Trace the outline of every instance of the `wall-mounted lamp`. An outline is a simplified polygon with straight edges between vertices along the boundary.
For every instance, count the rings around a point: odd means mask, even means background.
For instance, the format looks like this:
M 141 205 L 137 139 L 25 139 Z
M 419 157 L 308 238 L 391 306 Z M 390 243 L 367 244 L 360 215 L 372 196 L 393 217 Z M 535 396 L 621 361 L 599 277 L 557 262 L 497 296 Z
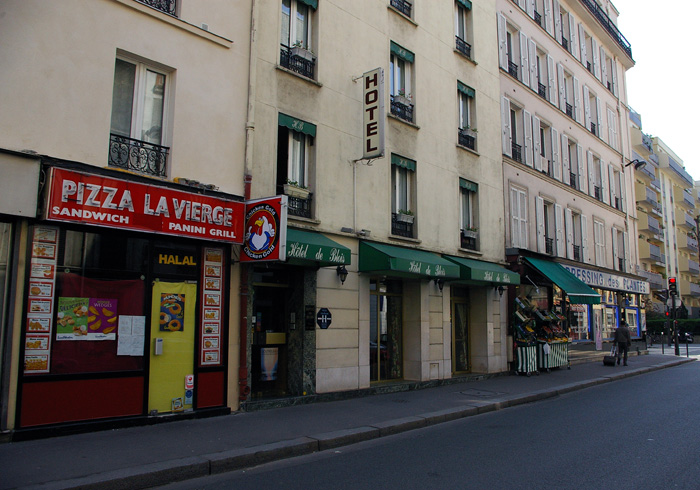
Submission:
M 499 297 L 502 297 L 503 293 L 505 290 L 504 286 L 500 285 L 495 287 L 495 290 L 498 291 L 499 295 Z
M 348 274 L 347 268 L 343 265 L 339 265 L 336 270 L 337 274 L 341 281 L 341 284 L 345 284 L 344 283 L 347 278 Z
M 646 164 L 647 162 L 643 160 L 635 159 L 624 165 L 625 168 L 629 166 L 634 164 L 634 168 L 635 170 L 639 170 L 643 168 Z
M 434 281 L 441 293 L 443 291 L 444 283 L 444 279 L 435 279 Z

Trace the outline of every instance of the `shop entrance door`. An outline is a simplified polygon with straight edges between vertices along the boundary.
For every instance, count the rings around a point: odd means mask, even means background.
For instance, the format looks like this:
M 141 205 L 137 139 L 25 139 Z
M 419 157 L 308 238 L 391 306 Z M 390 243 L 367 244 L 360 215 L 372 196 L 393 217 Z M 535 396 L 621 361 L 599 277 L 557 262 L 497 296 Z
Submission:
M 194 372 L 195 333 L 196 329 L 197 284 L 188 282 L 161 282 L 157 278 L 153 284 L 152 294 L 148 412 L 166 413 L 183 411 L 192 408 L 192 397 L 187 397 L 186 386 L 186 378 Z
M 452 320 L 452 363 L 453 373 L 470 372 L 469 338 L 468 323 L 468 304 L 466 298 L 453 297 L 451 302 L 452 304 L 451 312 Z

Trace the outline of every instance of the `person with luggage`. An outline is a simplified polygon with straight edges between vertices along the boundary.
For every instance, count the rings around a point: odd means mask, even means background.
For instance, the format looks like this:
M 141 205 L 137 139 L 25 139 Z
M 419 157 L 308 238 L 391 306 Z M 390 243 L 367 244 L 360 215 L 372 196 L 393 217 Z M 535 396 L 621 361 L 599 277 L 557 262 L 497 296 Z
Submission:
M 631 344 L 631 339 L 629 327 L 627 325 L 626 321 L 622 319 L 618 328 L 615 333 L 614 341 L 617 346 L 617 365 L 619 365 L 622 357 L 624 361 L 624 366 L 628 366 L 627 361 L 629 347 Z

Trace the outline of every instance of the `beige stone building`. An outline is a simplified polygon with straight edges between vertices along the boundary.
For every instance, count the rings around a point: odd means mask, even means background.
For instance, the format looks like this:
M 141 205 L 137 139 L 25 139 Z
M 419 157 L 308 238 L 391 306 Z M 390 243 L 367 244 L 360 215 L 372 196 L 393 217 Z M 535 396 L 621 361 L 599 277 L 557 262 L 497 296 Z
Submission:
M 506 243 L 508 259 L 521 274 L 521 286 L 515 293 L 517 297 L 563 316 L 569 321 L 571 337 L 575 344 L 610 338 L 621 318 L 627 319 L 634 335 L 640 335 L 643 322 L 640 300 L 648 291 L 649 283 L 637 274 L 638 254 L 633 170 L 629 142 L 625 74 L 634 64 L 630 45 L 616 26 L 618 12 L 611 2 L 540 0 L 499 1 L 497 5 L 503 166 L 506 216 Z M 575 284 L 565 284 L 565 275 L 556 280 L 562 266 L 589 289 L 576 292 Z

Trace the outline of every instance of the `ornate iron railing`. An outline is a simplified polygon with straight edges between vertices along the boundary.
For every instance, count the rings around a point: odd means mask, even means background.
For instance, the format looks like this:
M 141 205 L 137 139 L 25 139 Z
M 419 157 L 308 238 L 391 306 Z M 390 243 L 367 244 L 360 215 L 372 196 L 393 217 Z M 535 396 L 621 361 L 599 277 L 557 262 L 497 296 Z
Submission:
M 562 37 L 561 45 L 565 50 L 569 51 L 569 43 L 567 38 Z
M 627 39 L 622 34 L 614 23 L 610 19 L 601 7 L 593 0 L 580 0 L 591 12 L 598 20 L 601 24 L 629 57 L 632 59 L 631 45 Z
M 471 45 L 464 40 L 459 37 L 460 36 L 455 36 L 456 40 L 456 49 L 461 53 L 465 55 L 466 57 L 471 58 Z
M 565 111 L 568 117 L 573 117 L 573 106 L 567 102 L 566 104 L 565 102 Z
M 169 148 L 164 146 L 154 144 L 114 134 L 110 134 L 109 156 L 108 165 L 128 170 L 161 177 L 166 177 L 166 167 Z
M 570 172 L 570 180 L 569 184 L 571 188 L 577 189 L 576 181 L 577 175 L 576 173 Z
M 591 123 L 590 132 L 595 135 L 597 135 L 596 129 L 596 124 L 592 122 Z
M 522 163 L 522 149 L 521 145 L 518 144 L 513 142 L 512 145 L 512 159 L 514 160 Z
M 305 57 L 294 54 L 293 49 L 285 45 L 281 45 L 280 52 L 280 64 L 281 66 L 301 75 L 314 80 L 315 64 L 315 58 L 310 59 Z
M 390 0 L 390 5 L 406 16 L 411 17 L 412 4 L 404 0 Z
M 549 237 L 545 238 L 545 245 L 546 253 L 550 255 L 554 255 L 554 239 L 552 238 L 547 238 Z
M 582 260 L 581 257 L 581 246 L 577 245 L 573 245 L 573 259 L 580 262 Z
M 176 16 L 177 0 L 136 0 L 141 3 L 149 6 L 160 11 L 172 16 Z
M 535 16 L 534 19 L 536 23 L 540 25 L 540 27 L 543 27 L 542 22 L 542 18 L 541 14 L 537 11 L 535 9 L 534 16 Z
M 546 85 L 543 84 L 538 82 L 538 95 L 546 99 L 547 97 L 547 91 L 546 93 L 547 88 Z
M 301 198 L 292 196 L 288 196 L 288 212 L 290 215 L 302 217 L 307 218 L 312 218 L 311 206 L 313 194 L 311 192 L 307 198 Z
M 470 149 L 475 150 L 475 143 L 476 139 L 474 134 L 470 134 L 467 130 L 460 129 L 458 132 L 458 141 L 460 145 Z
M 508 61 L 508 71 L 511 76 L 517 79 L 519 79 L 518 65 L 512 61 Z
M 391 232 L 393 235 L 405 237 L 410 238 L 414 238 L 414 224 L 407 222 L 398 220 L 398 213 L 392 213 Z
M 395 97 L 391 95 L 391 113 L 399 118 L 409 122 L 413 122 L 413 104 L 406 104 L 395 99 Z
M 602 200 L 602 196 L 601 187 L 599 186 L 594 186 L 594 195 L 597 200 Z

